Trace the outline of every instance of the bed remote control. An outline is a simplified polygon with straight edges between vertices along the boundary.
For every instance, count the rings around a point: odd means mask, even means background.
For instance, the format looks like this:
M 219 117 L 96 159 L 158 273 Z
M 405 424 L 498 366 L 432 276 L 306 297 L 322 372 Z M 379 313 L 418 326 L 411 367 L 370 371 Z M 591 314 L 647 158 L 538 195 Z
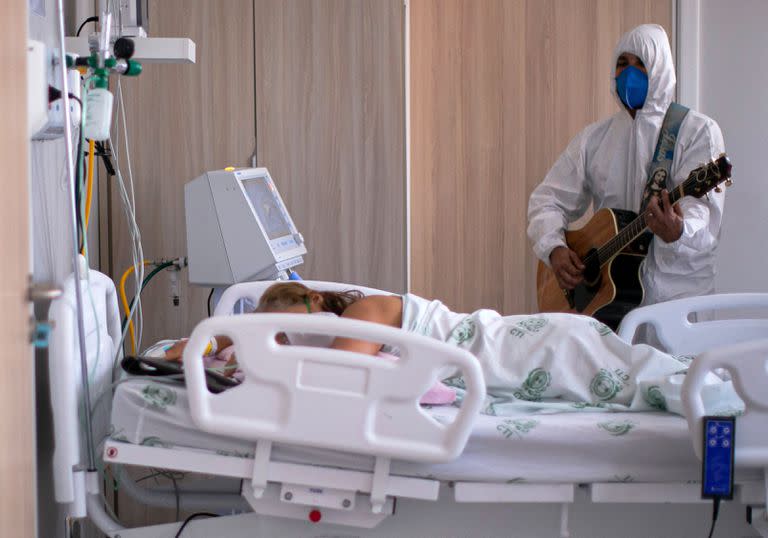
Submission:
M 729 500 L 733 498 L 734 463 L 735 417 L 717 417 L 709 416 L 702 418 L 704 425 L 702 477 L 702 498 L 712 499 L 717 498 Z

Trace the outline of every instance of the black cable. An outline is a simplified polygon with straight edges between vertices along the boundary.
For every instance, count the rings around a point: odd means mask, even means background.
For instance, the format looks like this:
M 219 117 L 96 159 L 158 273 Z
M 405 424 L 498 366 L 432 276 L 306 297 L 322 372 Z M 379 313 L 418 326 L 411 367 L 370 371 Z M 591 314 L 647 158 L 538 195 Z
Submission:
M 84 233 L 80 210 L 80 186 L 79 182 L 75 182 L 75 196 L 76 220 L 78 232 L 78 246 L 79 250 L 83 250 L 84 237 Z M 82 136 L 78 136 L 78 143 L 76 151 L 77 161 L 75 166 L 79 172 L 83 162 Z M 62 91 L 50 85 L 48 87 L 48 97 L 49 103 L 62 98 Z M 78 102 L 82 114 L 83 108 L 83 104 L 81 99 L 72 93 L 68 93 L 68 97 Z
M 134 480 L 137 484 L 141 482 L 146 480 L 153 479 L 156 484 L 160 485 L 157 479 L 159 477 L 163 477 L 169 480 L 182 480 L 186 478 L 186 473 L 177 471 L 173 471 L 166 469 L 158 469 L 152 468 L 153 472 L 150 473 Z
M 81 24 L 76 33 L 76 36 L 79 36 L 83 28 L 87 23 L 92 22 L 98 22 L 100 17 L 96 16 L 92 16 L 87 18 Z
M 144 289 L 148 284 L 154 276 L 163 270 L 174 265 L 175 264 L 171 261 L 165 262 L 157 266 L 146 276 L 142 282 L 141 288 L 139 294 L 143 292 Z M 124 331 L 127 324 L 127 312 L 123 319 L 121 329 Z M 135 295 L 129 303 L 129 310 L 131 309 L 135 300 Z
M 720 498 L 716 496 L 713 500 L 713 504 L 712 523 L 708 537 L 708 538 L 712 538 L 714 533 L 715 525 L 719 514 Z
M 183 531 L 190 521 L 196 518 L 201 517 L 219 517 L 219 515 L 208 512 L 200 512 L 189 515 L 182 524 L 174 538 L 179 538 Z
M 96 152 L 96 156 L 101 157 L 106 170 L 109 176 L 115 176 L 116 172 L 110 158 L 112 154 L 110 149 L 105 143 L 99 142 L 95 142 Z
M 207 311 L 208 317 L 211 317 L 211 299 L 216 288 L 212 288 L 207 300 Z
M 172 482 L 174 488 L 175 500 L 175 520 L 178 521 L 180 514 L 180 493 L 178 484 L 176 479 L 172 475 L 169 477 Z
M 48 98 L 49 104 L 61 98 L 62 96 L 62 91 L 58 89 L 53 86 L 49 85 L 48 88 Z M 69 92 L 68 97 L 77 101 L 80 106 L 82 113 L 82 108 L 83 104 L 81 99 L 73 93 Z
M 84 230 L 81 215 L 81 188 L 79 181 L 75 181 L 75 194 L 74 192 L 75 199 L 76 221 L 78 232 L 78 253 L 83 249 L 84 237 Z M 82 152 L 82 136 L 78 136 L 78 141 L 76 153 L 77 157 L 77 162 L 75 163 L 76 171 L 79 171 L 83 159 Z

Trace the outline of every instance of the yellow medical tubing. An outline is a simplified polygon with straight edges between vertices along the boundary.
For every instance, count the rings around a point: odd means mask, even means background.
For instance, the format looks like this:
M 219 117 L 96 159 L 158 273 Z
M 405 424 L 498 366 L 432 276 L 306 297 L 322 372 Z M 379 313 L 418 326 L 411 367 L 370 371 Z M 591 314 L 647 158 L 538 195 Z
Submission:
M 90 212 L 92 201 L 93 182 L 94 170 L 94 162 L 95 144 L 94 140 L 89 140 L 88 172 L 88 175 L 86 189 L 85 216 L 84 229 L 84 236 L 87 232 L 89 223 Z M 81 250 L 81 254 L 85 255 L 85 244 Z
M 134 270 L 134 266 L 130 266 L 123 274 L 120 280 L 120 294 L 126 318 L 128 318 L 130 311 L 129 303 L 128 302 L 125 291 L 125 283 L 128 277 Z M 132 354 L 136 355 L 136 345 L 133 321 L 129 318 L 129 331 L 131 340 Z M 144 260 L 142 265 L 148 265 L 152 263 L 148 260 Z M 138 289 L 137 294 L 142 290 Z

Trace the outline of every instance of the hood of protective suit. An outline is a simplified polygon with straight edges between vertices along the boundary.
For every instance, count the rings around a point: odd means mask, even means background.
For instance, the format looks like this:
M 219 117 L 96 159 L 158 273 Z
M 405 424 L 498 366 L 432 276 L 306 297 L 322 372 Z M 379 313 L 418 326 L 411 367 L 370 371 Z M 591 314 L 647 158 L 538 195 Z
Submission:
M 625 52 L 638 56 L 643 62 L 647 70 L 648 80 L 648 93 L 643 108 L 636 112 L 641 115 L 658 113 L 665 114 L 668 107 L 674 98 L 676 82 L 676 76 L 668 37 L 663 27 L 653 24 L 645 24 L 632 29 L 621 37 L 614 51 L 610 74 L 611 91 L 619 106 L 624 109 L 624 105 L 619 99 L 616 89 L 616 63 L 620 55 Z

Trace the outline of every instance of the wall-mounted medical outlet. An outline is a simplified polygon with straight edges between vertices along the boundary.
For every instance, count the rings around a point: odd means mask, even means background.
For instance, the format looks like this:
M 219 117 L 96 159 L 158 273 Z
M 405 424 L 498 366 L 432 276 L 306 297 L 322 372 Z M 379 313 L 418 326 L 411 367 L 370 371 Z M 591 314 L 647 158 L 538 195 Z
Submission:
M 39 140 L 55 139 L 63 136 L 65 132 L 65 126 L 64 101 L 61 97 L 48 103 L 48 92 L 49 86 L 61 92 L 60 56 L 58 50 L 47 49 L 44 55 L 45 72 L 44 87 L 47 108 L 46 121 L 36 130 L 32 132 L 32 140 Z M 81 98 L 81 80 L 79 72 L 74 69 L 67 69 L 67 82 L 69 94 Z M 74 130 L 80 124 L 81 116 L 81 108 L 77 100 L 70 98 L 69 102 L 71 124 Z M 38 92 L 40 88 L 37 87 L 30 91 Z M 35 85 L 40 84 L 36 79 Z

